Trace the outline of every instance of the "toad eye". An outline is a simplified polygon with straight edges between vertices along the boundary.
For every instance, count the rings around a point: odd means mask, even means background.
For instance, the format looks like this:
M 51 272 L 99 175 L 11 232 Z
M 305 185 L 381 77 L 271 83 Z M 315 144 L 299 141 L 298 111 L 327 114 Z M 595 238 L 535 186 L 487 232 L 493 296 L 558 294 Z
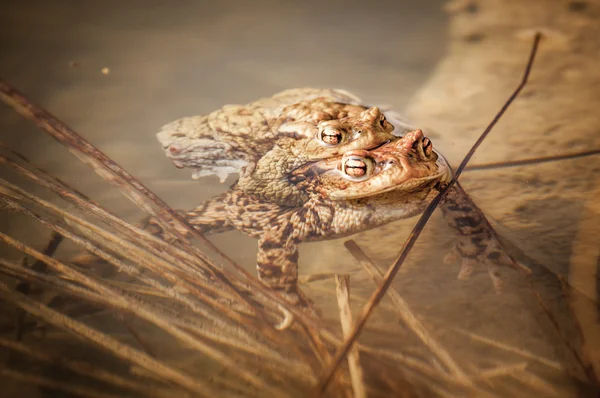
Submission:
M 372 176 L 373 170 L 373 162 L 371 159 L 354 155 L 342 158 L 342 174 L 348 179 L 352 181 L 363 181 L 367 179 Z
M 433 148 L 431 140 L 429 138 L 425 137 L 423 140 L 422 144 L 423 146 L 423 150 L 426 156 L 430 156 L 432 154 Z
M 383 115 L 381 115 L 379 122 L 379 123 L 381 127 L 385 127 L 386 125 L 386 121 L 387 123 L 386 117 Z
M 345 136 L 344 131 L 328 126 L 319 130 L 317 136 L 318 140 L 328 146 L 336 146 L 341 144 L 344 140 Z

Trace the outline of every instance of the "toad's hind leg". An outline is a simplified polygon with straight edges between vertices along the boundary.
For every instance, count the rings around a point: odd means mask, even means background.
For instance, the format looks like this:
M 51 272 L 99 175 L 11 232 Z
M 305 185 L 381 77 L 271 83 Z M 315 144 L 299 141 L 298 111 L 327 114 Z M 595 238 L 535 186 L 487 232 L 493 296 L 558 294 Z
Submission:
M 471 274 L 476 264 L 481 263 L 485 264 L 497 292 L 502 291 L 502 283 L 499 270 L 501 266 L 508 266 L 514 269 L 519 269 L 526 273 L 530 273 L 529 269 L 520 264 L 508 255 L 500 243 L 494 230 L 485 216 L 457 182 L 447 193 L 441 206 L 442 211 L 449 225 L 459 233 L 460 239 L 453 249 L 443 260 L 447 263 L 461 260 L 461 270 L 459 274 L 459 279 L 465 279 Z
M 224 193 L 206 201 L 190 211 L 178 211 L 179 214 L 196 230 L 203 235 L 208 235 L 226 232 L 235 229 L 227 220 L 227 205 L 229 201 L 229 192 Z M 167 241 L 172 239 L 162 227 L 159 221 L 155 217 L 151 217 L 147 220 L 145 228 L 155 235 L 160 236 Z M 177 226 L 173 221 L 168 222 L 183 235 L 189 237 L 188 230 Z
M 287 224 L 275 229 L 266 231 L 261 237 L 258 244 L 257 267 L 259 280 L 267 287 L 277 292 L 293 304 L 305 307 L 310 306 L 310 302 L 299 289 L 297 285 L 298 277 L 298 240 L 293 236 L 291 224 Z

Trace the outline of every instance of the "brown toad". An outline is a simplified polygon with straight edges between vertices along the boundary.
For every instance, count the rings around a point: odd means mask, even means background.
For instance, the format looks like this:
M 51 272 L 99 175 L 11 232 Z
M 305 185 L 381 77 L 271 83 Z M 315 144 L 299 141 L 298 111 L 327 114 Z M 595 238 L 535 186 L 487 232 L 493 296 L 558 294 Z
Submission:
M 287 177 L 291 171 L 305 163 L 339 155 L 351 149 L 372 149 L 394 138 L 394 127 L 377 107 L 362 106 L 359 99 L 341 90 L 296 89 L 282 92 L 270 98 L 259 100 L 245 106 L 228 105 L 208 115 L 183 118 L 164 126 L 157 136 L 167 154 L 178 168 L 186 167 L 194 169 L 193 178 L 215 173 L 223 182 L 229 173 L 240 173 L 239 188 L 264 200 L 294 206 L 301 204 L 307 197 L 290 184 Z M 399 120 L 394 120 L 395 125 L 402 126 L 396 133 L 407 131 L 407 126 Z
M 279 290 L 292 302 L 307 303 L 297 288 L 298 262 L 298 246 L 299 242 L 334 239 L 369 229 L 400 219 L 411 217 L 422 212 L 441 186 L 451 178 L 451 171 L 445 160 L 433 151 L 432 143 L 419 129 L 375 149 L 347 151 L 344 155 L 304 164 L 290 173 L 289 181 L 309 196 L 301 205 L 291 206 L 265 201 L 245 192 L 236 185 L 227 192 L 184 214 L 188 221 L 203 234 L 235 228 L 259 240 L 257 267 L 260 281 L 273 289 Z M 463 264 L 466 270 L 477 260 L 487 263 L 495 283 L 499 281 L 495 264 L 506 261 L 498 243 L 486 227 L 483 216 L 458 186 L 450 191 L 446 199 L 444 212 L 451 226 L 457 229 L 464 237 L 456 248 L 464 256 Z

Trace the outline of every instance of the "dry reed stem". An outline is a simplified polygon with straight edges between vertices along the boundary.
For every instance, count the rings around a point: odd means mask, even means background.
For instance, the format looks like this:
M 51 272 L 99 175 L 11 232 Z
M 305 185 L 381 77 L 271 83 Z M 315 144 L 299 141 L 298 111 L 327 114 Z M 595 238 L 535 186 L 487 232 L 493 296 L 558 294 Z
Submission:
M 29 164 L 25 158 L 10 151 L 31 166 L 29 170 L 1 156 L 0 161 L 6 163 L 31 179 L 52 190 L 64 198 L 95 214 L 105 221 L 107 220 L 119 229 L 134 233 L 137 238 L 141 238 L 143 242 L 149 241 L 161 248 L 156 255 L 160 257 L 167 253 L 171 253 L 176 250 L 175 254 L 185 259 L 173 262 L 180 264 L 190 260 L 197 263 L 198 259 L 183 250 L 179 250 L 163 241 L 143 231 L 131 226 L 103 209 L 77 192 L 72 190 L 63 183 L 51 177 L 41 170 Z M 320 327 L 317 323 L 276 294 L 263 287 L 255 278 L 250 277 L 249 282 L 253 289 L 253 293 L 258 295 L 262 304 L 268 307 L 275 304 L 284 308 L 294 315 L 296 320 L 303 324 L 304 329 L 310 329 L 314 337 Z M 294 342 L 286 339 L 284 335 L 279 334 L 268 327 L 256 327 L 272 339 L 277 340 L 284 339 L 294 347 Z M 316 354 L 321 358 L 328 353 L 319 345 Z M 225 274 L 233 280 L 237 279 Z M 301 356 L 304 354 L 298 352 Z
M 103 178 L 116 185 L 130 198 L 135 198 L 134 203 L 150 214 L 155 216 L 162 221 L 165 231 L 179 239 L 178 244 L 205 263 L 213 277 L 254 310 L 257 316 L 264 320 L 262 312 L 246 299 L 220 268 L 216 266 L 208 256 L 199 249 L 189 244 L 187 240 L 179 231 L 178 227 L 182 228 L 197 238 L 207 247 L 241 275 L 259 293 L 267 297 L 262 301 L 274 300 L 288 310 L 292 306 L 279 296 L 270 292 L 254 277 L 228 257 L 196 230 L 179 214 L 173 210 L 163 201 L 140 182 L 68 126 L 28 99 L 7 83 L 0 79 L 0 98 L 18 113 L 32 121 L 44 131 L 63 144 L 73 153 L 79 157 Z M 156 214 L 152 208 L 153 203 L 162 210 Z M 170 226 L 169 221 L 175 221 L 175 226 Z
M 263 344 L 255 341 L 244 341 L 228 338 L 222 334 L 211 332 L 209 330 L 185 325 L 180 313 L 172 315 L 154 304 L 152 308 L 155 314 L 161 316 L 168 322 L 181 327 L 215 343 L 222 344 L 250 355 L 251 360 L 258 360 L 260 364 L 274 372 L 281 373 L 299 380 L 303 380 L 307 383 L 316 381 L 314 377 L 310 377 L 310 367 L 300 362 L 283 358 Z M 0 271 L 16 278 L 31 279 L 48 285 L 98 305 L 103 306 L 115 307 L 114 303 L 100 295 L 66 282 L 58 278 L 41 274 L 0 258 Z
M 0 337 L 0 345 L 13 351 L 33 358 L 39 361 L 48 363 L 55 366 L 59 366 L 78 374 L 95 379 L 118 388 L 127 389 L 144 395 L 142 396 L 153 398 L 169 398 L 173 396 L 174 391 L 167 389 L 163 386 L 149 386 L 146 381 L 128 379 L 116 374 L 81 361 L 72 360 L 58 356 L 52 356 L 46 353 L 41 352 L 22 343 L 10 340 Z M 183 393 L 183 391 L 178 391 L 177 394 Z
M 233 320 L 247 326 L 251 330 L 260 330 L 273 340 L 285 342 L 283 335 L 275 332 L 269 327 L 251 318 L 243 317 L 235 311 L 203 294 L 195 286 L 180 278 L 190 279 L 188 275 L 183 275 L 178 271 L 173 275 L 166 271 L 174 270 L 171 264 L 152 257 L 130 243 L 120 240 L 113 235 L 96 226 L 66 212 L 54 205 L 27 193 L 1 179 L 0 182 L 36 204 L 58 215 L 58 216 L 76 223 L 85 233 L 88 228 L 92 232 L 85 235 L 94 238 L 102 237 L 110 241 L 115 241 L 118 245 L 113 247 L 114 251 L 126 258 L 132 257 L 141 262 L 143 266 L 160 274 L 169 280 L 176 286 L 181 286 L 186 291 L 192 294 L 198 299 L 217 311 L 209 311 L 199 306 L 177 290 L 167 286 L 150 277 L 141 274 L 138 268 L 126 264 L 103 251 L 96 246 L 59 226 L 45 220 L 38 215 L 13 203 L 8 205 L 13 206 L 18 211 L 34 218 L 42 224 L 67 237 L 99 257 L 111 263 L 120 270 L 140 279 L 144 283 L 157 289 L 164 294 L 176 300 L 198 314 L 210 319 L 226 329 L 235 330 L 238 335 L 242 331 L 235 325 L 228 325 Z M 247 339 L 254 340 L 247 333 L 243 333 Z M 231 319 L 224 319 L 223 315 L 228 315 Z M 116 246 L 123 245 L 124 249 Z M 191 278 L 195 281 L 199 280 Z
M 122 394 L 115 394 L 100 392 L 84 386 L 73 385 L 47 378 L 32 375 L 6 368 L 0 368 L 0 376 L 8 378 L 32 385 L 36 385 L 45 388 L 63 392 L 77 396 L 93 398 L 123 398 Z
M 258 329 L 272 340 L 279 341 L 283 345 L 292 343 L 293 350 L 295 348 L 296 342 L 291 342 L 287 336 L 276 332 L 267 325 L 264 325 L 248 318 L 239 318 L 235 312 L 223 310 L 217 313 L 221 316 L 225 313 L 233 314 L 235 319 L 247 325 L 252 331 Z M 97 227 L 69 214 L 50 204 L 49 206 L 46 202 L 38 200 L 34 197 L 14 186 L 9 186 L 14 190 L 31 199 L 36 203 L 44 205 L 47 209 L 51 209 L 60 216 L 62 217 L 93 228 L 95 232 L 101 233 L 103 230 Z M 160 290 L 181 302 L 182 301 L 197 312 L 198 312 L 198 307 L 191 303 L 184 298 L 177 292 L 172 291 L 172 289 L 166 287 Z M 164 275 L 166 270 L 172 268 L 171 264 L 163 263 L 157 267 L 152 267 L 155 271 Z M 68 197 L 76 197 L 78 201 L 77 205 L 82 203 L 83 207 L 89 207 L 88 202 L 82 197 L 76 194 L 72 194 Z M 115 218 L 120 226 L 129 227 L 125 231 L 134 230 L 135 232 L 139 231 L 145 234 L 146 232 L 133 228 L 128 224 L 117 218 Z M 52 187 L 59 192 L 57 193 L 63 193 L 68 192 L 64 186 L 60 187 L 60 181 Z M 154 287 L 161 288 L 160 286 L 157 286 L 157 282 L 152 279 L 145 278 L 145 282 Z M 128 271 L 131 267 L 127 268 L 121 262 L 116 266 L 123 270 Z M 222 289 L 207 289 L 218 293 L 222 296 L 224 296 Z M 9 163 L 15 168 L 20 169 L 19 171 L 25 172 L 28 171 L 15 164 Z M 175 278 L 174 283 L 181 285 L 181 279 Z M 219 307 L 219 304 L 214 302 L 208 302 L 214 307 Z M 298 356 L 303 358 L 304 354 L 296 349 Z M 131 252 L 121 253 L 126 257 L 130 257 Z M 101 256 L 106 260 L 115 263 L 115 261 L 110 259 L 105 256 Z M 152 256 L 153 261 L 149 264 L 153 264 L 158 259 Z M 236 334 L 241 334 L 239 328 L 233 328 L 236 330 Z M 106 215 L 100 208 L 100 216 Z M 195 289 L 190 287 L 187 289 L 193 293 Z M 128 250 L 132 250 L 136 247 L 128 246 Z M 194 282 L 198 284 L 198 279 L 193 277 Z M 204 284 L 205 289 L 211 286 L 208 284 Z M 164 241 L 160 240 L 156 243 L 164 244 Z M 108 235 L 107 239 L 111 239 L 112 235 Z M 183 252 L 184 256 L 189 256 L 189 254 Z M 183 275 L 188 280 L 190 276 Z M 249 338 L 249 336 L 244 333 L 245 338 Z M 150 239 L 156 239 L 155 237 L 149 236 Z M 114 238 L 118 243 L 121 240 Z M 44 173 L 38 170 L 34 170 L 40 172 L 36 174 Z M 52 178 L 46 175 L 47 179 L 51 179 Z M 51 224 L 49 227 L 56 229 Z M 137 273 L 136 269 L 131 272 Z M 208 316 L 205 312 L 201 314 Z M 211 319 L 215 320 L 214 315 Z M 57 188 L 63 188 L 61 189 L 55 189 Z
M 111 234 L 85 221 L 62 210 L 56 206 L 30 195 L 0 179 L 0 193 L 9 207 L 13 210 L 35 219 L 43 225 L 68 238 L 90 252 L 113 265 L 120 271 L 137 278 L 141 281 L 183 304 L 199 315 L 203 316 L 225 327 L 232 328 L 227 324 L 232 321 L 227 319 L 222 316 L 227 315 L 238 321 L 247 322 L 249 318 L 242 318 L 235 312 L 203 294 L 195 287 L 177 277 L 177 273 L 173 274 L 168 271 L 174 268 L 171 264 L 153 258 L 129 243 L 119 240 Z M 188 292 L 214 308 L 219 308 L 220 312 L 211 312 L 199 306 L 184 295 L 180 294 L 176 289 L 164 285 L 156 279 L 143 275 L 138 267 L 125 263 L 104 251 L 89 241 L 78 236 L 54 223 L 48 221 L 39 215 L 19 205 L 6 197 L 7 193 L 3 190 L 2 186 L 7 186 L 22 195 L 26 195 L 29 200 L 63 218 L 79 225 L 82 230 L 90 229 L 97 234 L 88 233 L 87 236 L 98 237 L 105 237 L 109 240 L 114 239 L 125 246 L 124 250 L 113 245 L 114 251 L 126 258 L 132 257 L 141 262 L 144 267 L 156 272 L 170 281 L 176 286 L 181 286 Z M 18 198 L 11 194 L 11 197 Z
M 24 157 L 8 148 L 5 148 L 27 165 L 27 168 L 5 157 L 0 156 L 0 163 L 6 164 L 20 173 L 86 211 L 97 216 L 104 222 L 123 233 L 135 236 L 135 245 L 143 245 L 156 258 L 161 258 L 195 274 L 198 279 L 206 280 L 208 276 L 200 271 L 211 273 L 211 269 L 207 267 L 205 262 L 187 252 L 152 235 L 146 231 L 135 227 L 110 213 L 80 193 L 72 189 L 62 182 L 50 176 L 42 170 L 34 166 Z
M 502 365 L 488 369 L 480 370 L 473 374 L 473 379 L 478 381 L 481 380 L 487 380 L 503 376 L 510 375 L 516 372 L 524 371 L 528 365 L 528 362 L 513 363 L 515 364 Z
M 338 350 L 333 360 L 321 374 L 319 383 L 313 391 L 311 396 L 318 397 L 323 393 L 349 350 L 356 340 L 362 329 L 372 313 L 375 307 L 385 295 L 398 271 L 414 245 L 432 214 L 448 190 L 456 183 L 462 172 L 478 148 L 504 113 L 520 92 L 527 82 L 539 43 L 542 37 L 540 33 L 536 33 L 529 59 L 521 82 L 469 151 L 457 169 L 451 181 L 434 197 L 421 216 L 405 242 L 396 260 L 388 269 L 383 279 L 382 284 L 378 287 L 360 313 L 352 332 L 344 341 L 342 345 Z
M 342 329 L 343 337 L 346 337 L 351 330 L 352 326 L 352 315 L 349 300 L 349 275 L 336 275 L 335 279 L 336 285 L 336 293 Z M 348 361 L 351 381 L 354 394 L 354 398 L 366 398 L 366 391 L 364 381 L 364 374 L 360 362 L 360 356 L 358 347 L 355 346 L 350 352 L 348 356 Z
M 170 367 L 131 347 L 121 343 L 115 339 L 68 317 L 20 293 L 15 292 L 7 285 L 0 281 L 0 296 L 35 316 L 60 329 L 67 330 L 84 339 L 92 342 L 114 354 L 115 356 L 135 364 L 158 376 L 159 380 L 169 381 L 201 396 L 210 397 L 218 396 L 212 388 L 197 381 L 192 377 Z
M 192 253 L 181 250 L 159 239 L 145 231 L 135 228 L 109 213 L 79 193 L 71 189 L 63 183 L 48 175 L 40 169 L 29 164 L 31 171 L 0 156 L 0 161 L 6 163 L 31 179 L 52 190 L 65 199 L 74 203 L 98 216 L 102 219 L 121 229 L 132 233 L 143 242 L 150 242 L 158 248 L 156 255 L 161 258 L 165 253 L 169 253 L 179 260 L 174 263 L 185 264 L 189 261 L 197 264 L 200 259 L 195 257 Z M 294 315 L 295 319 L 303 325 L 303 330 L 310 329 L 313 336 L 318 332 L 323 333 L 325 338 L 337 340 L 329 331 L 321 331 L 317 322 L 293 306 L 280 296 L 266 288 L 254 277 L 242 270 L 242 274 L 246 277 L 246 282 L 251 286 L 253 294 L 258 298 L 261 304 L 267 307 L 281 306 Z M 268 324 L 266 328 L 261 328 L 261 332 L 267 334 L 270 338 L 279 340 L 281 335 L 270 329 Z M 329 354 L 321 348 L 317 346 L 317 353 L 320 359 Z M 224 271 L 223 275 L 235 282 L 238 278 L 228 274 Z M 20 158 L 28 163 L 24 157 L 16 154 Z M 292 341 L 289 341 L 294 346 Z
M 17 312 L 15 322 L 15 340 L 19 341 L 22 339 L 24 332 L 24 328 L 27 313 L 21 309 L 17 309 Z M 52 233 L 48 243 L 43 251 L 44 254 L 52 257 L 63 239 L 63 235 Z M 21 282 L 16 285 L 16 290 L 26 295 L 30 293 L 31 287 L 27 282 Z M 45 272 L 46 270 L 46 265 L 42 262 L 37 261 L 32 264 L 31 269 L 38 271 Z M 27 257 L 23 257 L 21 262 L 23 266 L 27 266 Z M 11 356 L 8 357 L 7 364 L 11 364 Z
M 266 384 L 251 372 L 245 369 L 239 369 L 229 357 L 211 346 L 195 338 L 188 333 L 172 325 L 172 323 L 158 315 L 145 303 L 128 295 L 124 292 L 101 283 L 94 279 L 50 257 L 45 256 L 36 250 L 15 240 L 0 232 L 0 240 L 37 259 L 44 262 L 56 271 L 66 274 L 74 280 L 97 292 L 105 303 L 127 312 L 131 312 L 155 325 L 192 348 L 201 352 L 223 366 L 230 369 L 246 381 L 262 391 L 268 392 L 274 396 L 287 396 L 284 391 Z
M 364 353 L 368 353 L 375 357 L 381 357 L 409 367 L 416 371 L 435 379 L 439 378 L 448 383 L 463 387 L 467 387 L 470 385 L 462 383 L 454 378 L 449 376 L 445 371 L 439 371 L 426 362 L 405 353 L 398 352 L 387 349 L 383 349 L 357 343 L 357 347 Z M 330 343 L 338 345 L 342 342 L 336 335 L 325 327 L 321 327 L 321 335 L 325 337 Z M 310 290 L 331 294 L 331 289 L 322 288 L 313 285 Z M 366 300 L 362 297 L 351 293 L 350 299 L 364 302 Z M 396 308 L 390 305 L 380 304 L 379 308 L 386 308 L 392 311 L 396 311 Z
M 467 384 L 470 383 L 469 378 L 453 359 L 446 349 L 429 333 L 423 324 L 413 313 L 408 304 L 395 289 L 391 288 L 387 290 L 389 297 L 396 308 L 398 315 L 415 334 L 431 351 L 447 369 L 451 375 Z M 373 280 L 376 285 L 380 285 L 383 280 L 383 274 L 372 262 L 363 250 L 352 239 L 343 243 L 347 249 L 363 267 Z

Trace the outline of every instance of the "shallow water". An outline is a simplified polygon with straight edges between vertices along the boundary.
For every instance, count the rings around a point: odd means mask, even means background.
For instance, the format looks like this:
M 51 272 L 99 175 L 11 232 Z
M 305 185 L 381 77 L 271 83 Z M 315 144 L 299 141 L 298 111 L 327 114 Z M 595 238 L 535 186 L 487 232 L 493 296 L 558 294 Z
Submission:
M 14 2 L 0 5 L 0 76 L 72 127 L 155 192 L 175 209 L 188 209 L 225 190 L 236 178 L 232 176 L 222 185 L 215 176 L 192 182 L 189 170 L 176 170 L 164 155 L 153 134 L 164 124 L 183 116 L 207 113 L 228 103 L 244 103 L 293 87 L 337 87 L 347 89 L 370 103 L 384 104 L 403 112 L 418 89 L 426 83 L 448 47 L 447 20 L 442 1 L 381 3 L 351 2 L 220 2 L 105 2 Z M 580 364 L 565 343 L 580 344 L 560 284 L 553 274 L 568 275 L 568 267 L 579 226 L 577 218 L 564 218 L 560 224 L 537 226 L 545 220 L 542 211 L 552 213 L 567 208 L 579 214 L 584 205 L 582 198 L 593 191 L 593 183 L 574 180 L 570 197 L 545 202 L 527 201 L 530 207 L 507 216 L 498 201 L 486 200 L 485 181 L 490 180 L 509 183 L 518 194 L 530 195 L 531 171 L 516 172 L 496 171 L 466 181 L 464 185 L 493 220 L 499 217 L 498 230 L 518 259 L 535 270 L 536 289 L 542 294 L 567 337 L 560 336 L 520 275 L 507 270 L 503 274 L 507 292 L 496 296 L 485 272 L 477 272 L 469 281 L 456 280 L 457 266 L 442 265 L 442 259 L 453 241 L 452 233 L 439 214 L 435 214 L 394 285 L 449 352 L 471 372 L 505 366 L 525 367 L 532 372 L 517 370 L 487 381 L 498 396 L 581 396 L 588 393 Z M 59 145 L 4 106 L 0 111 L 1 140 L 130 222 L 141 219 L 142 213 Z M 358 266 L 339 240 L 304 244 L 301 248 L 300 273 L 349 272 Z M 407 220 L 355 236 L 355 240 L 382 269 L 392 261 L 415 220 Z M 365 338 L 372 343 L 408 351 L 419 343 L 399 323 L 387 300 L 375 314 Z M 257 242 L 235 231 L 210 238 L 230 257 L 253 273 Z M 334 282 L 329 280 L 308 285 L 305 292 L 322 308 L 326 320 L 337 323 Z M 31 223 L 2 214 L 3 230 L 40 248 L 48 236 L 33 232 Z M 352 272 L 353 311 L 358 311 L 375 286 L 363 272 Z M 464 153 L 460 135 L 445 135 L 439 131 L 432 136 L 454 163 Z M 187 355 L 171 347 L 156 345 L 161 356 L 175 361 Z M 111 318 L 99 316 L 88 321 L 111 332 Z M 12 383 L 11 397 L 22 396 L 24 384 Z M 519 242 L 533 240 L 534 251 L 524 252 Z M 506 345 L 502 349 L 476 339 L 475 335 Z M 538 168 L 540 175 L 552 174 L 551 166 Z M 126 332 L 115 326 L 113 333 L 127 339 Z M 1 322 L 11 321 L 6 311 Z

